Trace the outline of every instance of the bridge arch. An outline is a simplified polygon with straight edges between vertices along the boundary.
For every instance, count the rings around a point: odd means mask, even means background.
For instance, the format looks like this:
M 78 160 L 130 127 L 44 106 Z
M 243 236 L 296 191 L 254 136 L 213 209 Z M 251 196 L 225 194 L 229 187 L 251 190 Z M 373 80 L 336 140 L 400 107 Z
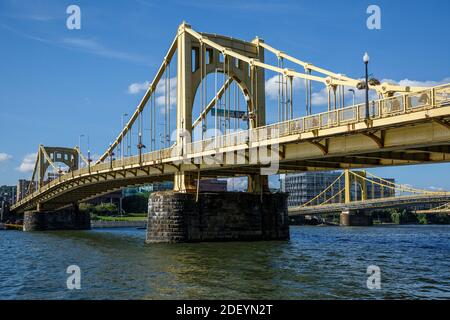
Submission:
M 209 74 L 217 72 L 225 72 L 233 82 L 237 83 L 247 101 L 247 109 L 250 114 L 251 119 L 249 123 L 250 128 L 265 125 L 265 84 L 264 69 L 251 66 L 250 63 L 228 56 L 226 50 L 222 52 L 204 43 L 201 39 L 208 39 L 220 46 L 231 50 L 247 58 L 264 62 L 264 49 L 260 47 L 259 42 L 249 42 L 216 34 L 200 33 L 201 40 L 184 31 L 191 26 L 182 23 L 178 31 L 177 47 L 177 129 L 181 131 L 188 131 L 192 137 L 193 112 L 195 96 L 202 82 Z M 181 138 L 176 142 L 182 144 Z
M 198 136 L 205 138 L 201 133 L 207 131 L 211 133 L 216 127 L 215 118 L 215 112 L 219 109 L 218 122 L 222 122 L 218 129 L 224 134 L 248 128 L 248 117 L 253 111 L 252 102 L 249 94 L 250 90 L 245 83 L 240 80 L 239 75 L 230 70 L 229 77 L 224 79 L 225 76 L 222 70 L 218 71 L 214 70 L 208 72 L 198 83 L 194 91 L 192 107 L 191 112 L 193 116 L 192 121 L 192 140 L 196 141 Z M 218 100 L 218 106 L 216 106 L 216 86 L 218 92 L 217 96 Z M 224 129 L 221 125 L 225 125 Z

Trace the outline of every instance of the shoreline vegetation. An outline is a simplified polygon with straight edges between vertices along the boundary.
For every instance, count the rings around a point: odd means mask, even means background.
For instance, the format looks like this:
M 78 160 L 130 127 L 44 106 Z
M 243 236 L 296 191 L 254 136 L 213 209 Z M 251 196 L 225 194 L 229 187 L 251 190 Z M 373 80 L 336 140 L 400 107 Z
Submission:
M 413 211 L 404 209 L 391 209 L 387 210 L 380 210 L 372 212 L 373 225 L 450 225 L 450 215 L 446 213 L 435 213 L 429 214 L 421 213 L 417 213 Z M 333 214 L 315 215 L 291 217 L 291 225 L 339 226 L 340 215 L 338 212 Z

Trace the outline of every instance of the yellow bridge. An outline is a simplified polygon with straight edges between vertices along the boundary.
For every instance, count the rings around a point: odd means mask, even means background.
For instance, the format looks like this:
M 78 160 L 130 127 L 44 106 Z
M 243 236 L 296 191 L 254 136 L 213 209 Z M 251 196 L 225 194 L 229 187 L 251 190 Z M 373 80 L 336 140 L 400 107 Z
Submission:
M 289 216 L 306 215 L 316 215 L 332 213 L 338 213 L 348 210 L 370 210 L 395 207 L 396 208 L 415 205 L 428 204 L 438 204 L 450 202 L 450 192 L 420 189 L 408 185 L 404 185 L 390 181 L 374 175 L 366 171 L 354 171 L 344 170 L 334 181 L 318 194 L 310 200 L 300 206 L 289 207 Z M 372 184 L 372 193 L 375 189 L 373 185 L 377 185 L 381 191 L 378 198 L 373 194 L 368 191 L 368 184 Z M 439 211 L 425 210 L 431 212 L 440 212 L 439 209 L 448 209 L 448 203 L 434 208 Z M 358 192 L 353 192 L 353 197 L 351 190 L 360 191 L 360 198 L 358 198 Z
M 262 194 L 268 191 L 268 175 L 300 171 L 346 169 L 442 162 L 450 162 L 450 84 L 433 87 L 407 87 L 370 80 L 354 79 L 316 66 L 291 56 L 266 44 L 262 39 L 256 38 L 250 42 L 213 34 L 195 32 L 190 25 L 182 23 L 157 73 L 131 117 L 122 130 L 96 162 L 82 154 L 79 149 L 40 146 L 29 194 L 12 206 L 12 211 L 21 212 L 28 210 L 48 211 L 65 207 L 123 187 L 168 180 L 174 180 L 174 191 L 184 193 L 197 193 L 200 178 L 249 176 L 248 192 Z M 346 87 L 365 90 L 379 97 L 365 103 L 347 106 L 345 102 Z M 312 83 L 323 86 L 328 96 L 324 112 L 313 113 Z M 278 103 L 271 109 L 266 108 L 266 79 L 271 75 L 276 76 Z M 50 167 L 58 171 L 57 161 L 64 163 L 69 169 L 50 183 L 45 183 L 45 175 Z M 305 101 L 294 101 L 295 91 L 304 91 Z M 159 137 L 161 141 L 158 148 L 158 129 L 162 120 L 164 128 Z M 131 155 L 133 134 L 137 137 L 134 155 Z M 275 114 L 276 121 L 269 123 L 269 112 Z M 171 64 L 176 64 L 176 72 L 171 73 Z M 172 93 L 176 86 L 176 107 Z M 276 62 L 270 64 L 267 53 Z M 302 88 L 296 86 L 300 78 Z M 85 165 L 77 165 L 80 159 Z

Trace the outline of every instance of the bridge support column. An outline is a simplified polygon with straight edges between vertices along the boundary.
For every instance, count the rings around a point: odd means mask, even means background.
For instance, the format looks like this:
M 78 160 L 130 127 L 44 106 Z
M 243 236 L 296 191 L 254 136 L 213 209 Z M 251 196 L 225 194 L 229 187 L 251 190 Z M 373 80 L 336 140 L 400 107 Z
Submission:
M 41 211 L 28 211 L 24 213 L 23 231 L 33 231 L 56 230 L 90 230 L 90 214 L 80 212 L 76 203 L 70 207 L 56 211 L 46 211 L 41 208 Z
M 179 192 L 194 192 L 196 191 L 196 187 L 194 179 L 195 179 L 194 174 L 189 172 L 184 172 L 183 171 L 175 173 L 174 178 L 174 191 Z
M 201 193 L 197 203 L 195 194 L 169 191 L 151 193 L 149 200 L 148 221 L 146 243 L 166 243 L 212 241 L 270 240 L 289 240 L 289 231 L 287 209 L 287 194 L 274 194 L 264 193 L 262 197 L 258 194 L 237 192 Z
M 249 175 L 248 178 L 248 182 L 247 191 L 251 193 L 254 193 L 269 192 L 268 177 L 267 175 L 261 175 L 257 174 L 255 175 Z
M 363 210 L 344 210 L 340 215 L 340 225 L 343 226 L 371 226 L 373 223 L 372 217 L 370 213 L 367 213 Z

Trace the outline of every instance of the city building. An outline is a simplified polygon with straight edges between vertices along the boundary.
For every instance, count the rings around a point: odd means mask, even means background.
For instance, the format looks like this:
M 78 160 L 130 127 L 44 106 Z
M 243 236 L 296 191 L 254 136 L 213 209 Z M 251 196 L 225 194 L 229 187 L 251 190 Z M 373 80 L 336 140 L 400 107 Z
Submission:
M 47 179 L 46 183 L 48 183 L 54 180 L 59 178 L 59 177 L 63 175 L 63 173 L 52 172 L 48 172 L 47 175 Z
M 16 201 L 20 201 L 22 199 L 28 194 L 30 185 L 32 185 L 31 186 L 32 189 L 31 192 L 33 192 L 36 188 L 36 182 L 34 182 L 34 181 L 30 184 L 30 181 L 25 179 L 20 179 L 17 184 L 16 191 Z
M 282 191 L 289 193 L 288 200 L 288 206 L 299 206 L 309 201 L 314 198 L 334 182 L 341 174 L 341 172 L 334 171 L 332 172 L 305 172 L 293 174 L 288 174 L 281 178 Z M 388 188 L 384 188 L 378 184 L 367 182 L 367 199 L 373 199 L 387 197 L 391 197 L 395 195 L 394 189 Z M 326 194 L 324 199 L 329 199 L 345 186 L 343 176 Z M 362 187 L 357 183 L 353 183 L 350 192 L 352 201 L 361 199 Z M 344 202 L 344 192 L 343 192 L 326 203 L 335 203 Z M 380 182 L 379 179 L 371 178 L 367 177 L 369 181 Z M 385 180 L 395 183 L 395 179 L 389 178 L 382 178 Z
M 199 191 L 202 192 L 226 192 L 227 190 L 227 180 L 209 179 L 202 179 L 200 180 Z
M 12 205 L 13 204 L 16 202 L 16 193 L 17 187 L 15 186 L 10 186 L 2 185 L 4 186 L 0 186 L 0 200 L 5 201 Z

